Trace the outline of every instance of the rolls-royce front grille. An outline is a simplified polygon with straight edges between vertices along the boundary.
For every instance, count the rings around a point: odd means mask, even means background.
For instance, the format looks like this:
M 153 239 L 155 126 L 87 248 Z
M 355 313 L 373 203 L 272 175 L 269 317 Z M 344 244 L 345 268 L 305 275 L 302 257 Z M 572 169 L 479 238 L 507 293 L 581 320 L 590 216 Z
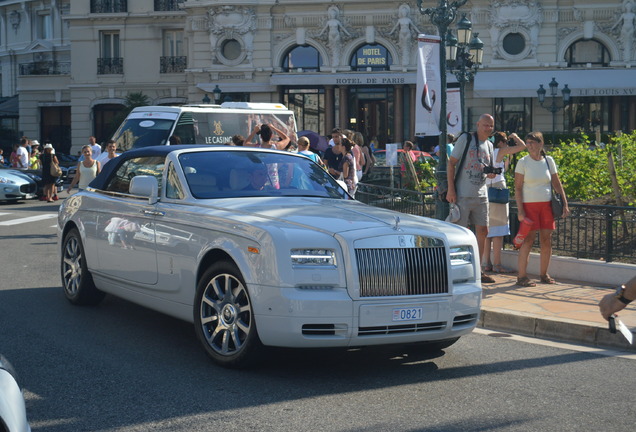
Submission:
M 437 247 L 413 248 L 369 249 L 355 249 L 357 264 L 361 297 L 396 296 L 403 296 L 441 294 L 448 292 L 448 272 L 445 248 L 441 246 Z

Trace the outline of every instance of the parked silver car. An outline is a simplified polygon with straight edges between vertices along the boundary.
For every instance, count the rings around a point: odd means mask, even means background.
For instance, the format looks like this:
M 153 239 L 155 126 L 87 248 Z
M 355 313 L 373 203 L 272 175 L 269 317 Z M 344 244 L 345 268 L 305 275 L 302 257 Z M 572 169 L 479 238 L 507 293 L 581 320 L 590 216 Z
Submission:
M 37 187 L 36 181 L 27 173 L 19 170 L 11 169 L 0 169 L 0 201 L 14 201 L 34 198 L 36 197 Z
M 476 326 L 480 310 L 481 293 L 479 260 L 475 236 L 468 230 L 457 225 L 368 206 L 352 199 L 329 174 L 307 157 L 286 152 L 253 148 L 222 146 L 157 146 L 128 151 L 107 165 L 87 189 L 68 198 L 60 207 L 58 220 L 61 276 L 65 297 L 74 304 L 98 304 L 106 292 L 194 323 L 195 332 L 208 355 L 222 366 L 237 367 L 258 359 L 261 346 L 308 348 L 427 343 L 439 348 L 449 346 Z
M 22 392 L 17 381 L 17 376 L 13 367 L 4 356 L 0 355 L 0 431 L 7 432 L 27 432 L 31 430 L 27 420 L 25 404 Z

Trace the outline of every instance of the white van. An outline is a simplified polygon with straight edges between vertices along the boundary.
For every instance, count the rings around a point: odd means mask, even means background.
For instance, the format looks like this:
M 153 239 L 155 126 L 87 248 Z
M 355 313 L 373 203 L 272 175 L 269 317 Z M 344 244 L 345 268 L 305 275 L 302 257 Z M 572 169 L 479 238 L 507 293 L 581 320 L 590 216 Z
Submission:
M 185 144 L 227 144 L 231 142 L 231 137 L 238 134 L 247 137 L 256 125 L 271 124 L 286 133 L 290 138 L 295 139 L 296 127 L 294 113 L 281 104 L 271 103 L 226 102 L 221 105 L 148 106 L 134 108 L 115 133 L 113 139 L 117 142 L 119 151 L 125 151 L 130 149 L 156 145 Z

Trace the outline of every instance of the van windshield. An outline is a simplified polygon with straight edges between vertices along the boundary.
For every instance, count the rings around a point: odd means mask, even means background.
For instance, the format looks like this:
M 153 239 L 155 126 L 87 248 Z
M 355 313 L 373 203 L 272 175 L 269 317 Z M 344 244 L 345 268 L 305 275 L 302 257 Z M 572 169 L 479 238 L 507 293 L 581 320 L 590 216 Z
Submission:
M 128 118 L 119 128 L 112 138 L 117 142 L 118 150 L 124 151 L 136 148 L 167 144 L 175 120 L 169 119 Z

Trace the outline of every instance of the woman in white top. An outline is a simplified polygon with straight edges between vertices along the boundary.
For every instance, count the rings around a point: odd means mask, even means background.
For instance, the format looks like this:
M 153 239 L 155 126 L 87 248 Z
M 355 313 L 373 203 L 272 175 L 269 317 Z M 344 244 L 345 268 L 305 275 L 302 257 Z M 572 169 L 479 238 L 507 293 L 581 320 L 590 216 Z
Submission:
M 521 159 L 517 164 L 515 170 L 515 194 L 518 210 L 518 218 L 521 223 L 526 218 L 532 221 L 532 227 L 520 248 L 518 259 L 518 274 L 517 285 L 527 287 L 537 286 L 528 278 L 527 269 L 529 256 L 538 230 L 540 243 L 540 281 L 545 284 L 555 284 L 554 279 L 549 276 L 548 271 L 552 253 L 551 237 L 555 227 L 551 206 L 551 187 L 562 196 L 564 217 L 569 214 L 568 202 L 558 174 L 556 165 L 552 157 L 546 156 L 543 150 L 544 142 L 542 132 L 532 132 L 526 136 L 525 141 L 529 154 Z
M 496 273 L 510 273 L 511 270 L 504 268 L 501 262 L 501 253 L 503 246 L 503 240 L 505 236 L 510 234 L 509 221 L 509 204 L 489 203 L 489 229 L 482 259 L 482 271 L 492 271 Z M 509 158 L 506 156 L 523 151 L 526 147 L 525 143 L 513 132 L 508 138 L 505 133 L 501 132 L 494 133 L 494 151 L 493 156 L 494 160 L 493 167 L 498 168 L 502 168 L 502 173 L 491 179 L 487 179 L 487 186 L 502 189 L 507 187 L 504 175 L 509 165 Z M 491 260 L 491 248 L 493 256 Z
M 79 191 L 85 189 L 88 185 L 100 172 L 100 163 L 92 158 L 92 150 L 90 145 L 86 145 L 82 147 L 81 153 L 85 157 L 82 161 L 78 163 L 77 172 L 68 188 L 67 193 L 70 193 L 71 190 L 77 183 Z

